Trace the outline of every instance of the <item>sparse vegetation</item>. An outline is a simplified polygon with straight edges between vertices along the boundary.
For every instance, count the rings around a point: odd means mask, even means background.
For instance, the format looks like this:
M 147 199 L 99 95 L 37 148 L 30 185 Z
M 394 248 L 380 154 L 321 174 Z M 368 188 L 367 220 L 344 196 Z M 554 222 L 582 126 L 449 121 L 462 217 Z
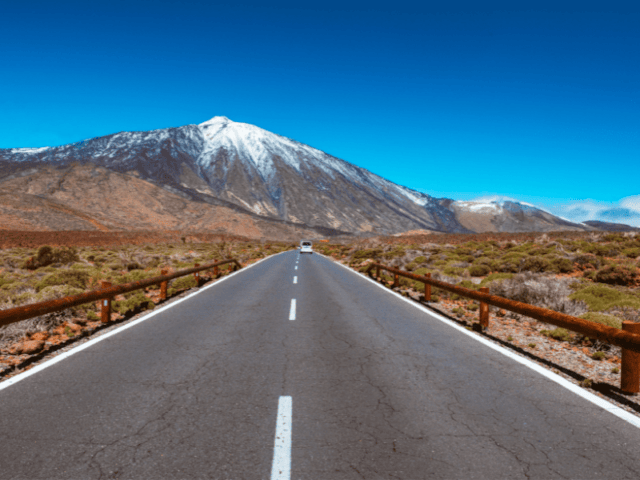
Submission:
M 552 330 L 548 330 L 544 329 L 540 331 L 541 334 L 554 339 L 561 341 L 571 341 L 571 336 L 569 331 L 563 328 L 556 328 Z
M 0 249 L 0 309 L 8 308 L 78 294 L 98 287 L 101 279 L 116 284 L 128 283 L 159 275 L 161 268 L 166 267 L 174 270 L 191 267 L 196 263 L 203 264 L 224 258 L 236 257 L 243 265 L 269 254 L 278 253 L 285 250 L 295 249 L 295 244 L 276 242 L 266 245 L 257 245 L 231 238 L 222 241 L 206 242 L 199 241 L 197 236 L 189 235 L 185 243 L 131 244 L 104 246 L 81 246 L 69 248 L 63 246 L 21 247 Z M 78 336 L 84 325 L 99 322 L 100 314 L 95 303 L 89 303 L 55 314 L 51 314 L 0 327 L 0 348 L 14 343 L 29 332 L 51 332 L 60 328 L 58 334 L 67 337 Z M 153 309 L 159 297 L 159 286 L 144 291 L 139 290 L 117 297 L 112 303 L 113 318 L 119 318 L 128 313 Z M 191 274 L 172 281 L 167 294 L 172 295 L 196 286 L 196 281 Z M 205 281 L 213 277 L 213 272 L 202 272 L 201 276 Z M 219 274 L 226 274 L 229 270 L 227 266 L 222 266 Z

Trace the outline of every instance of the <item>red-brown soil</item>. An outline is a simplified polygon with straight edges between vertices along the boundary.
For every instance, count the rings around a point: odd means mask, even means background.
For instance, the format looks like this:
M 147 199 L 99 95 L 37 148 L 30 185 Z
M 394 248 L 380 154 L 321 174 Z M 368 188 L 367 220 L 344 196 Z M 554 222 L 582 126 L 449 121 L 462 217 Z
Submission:
M 133 245 L 167 243 L 181 243 L 184 236 L 186 242 L 190 243 L 230 241 L 245 241 L 249 239 L 240 236 L 208 233 L 188 233 L 177 231 L 85 231 L 22 231 L 0 230 L 0 248 L 24 247 L 33 248 L 44 245 L 77 247 L 86 246 L 98 246 Z

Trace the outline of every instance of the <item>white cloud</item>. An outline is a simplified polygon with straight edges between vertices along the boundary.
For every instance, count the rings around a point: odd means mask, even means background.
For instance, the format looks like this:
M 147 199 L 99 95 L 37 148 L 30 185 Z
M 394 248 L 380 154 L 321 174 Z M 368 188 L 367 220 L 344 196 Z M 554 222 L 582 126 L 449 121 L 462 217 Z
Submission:
M 430 191 L 425 189 L 416 189 L 439 198 L 444 197 L 463 201 L 489 203 L 495 201 L 512 201 L 538 208 L 566 220 L 577 223 L 592 220 L 604 221 L 614 223 L 620 223 L 640 228 L 640 194 L 623 198 L 616 202 L 602 202 L 589 199 L 585 200 L 578 200 L 566 203 L 551 203 L 543 200 L 539 197 L 527 199 L 529 203 L 512 197 L 488 194 L 474 198 L 472 194 L 456 194 Z M 468 197 L 464 201 L 461 197 Z
M 574 222 L 581 222 L 591 220 L 597 220 L 615 223 L 620 223 L 640 227 L 640 195 L 623 198 L 617 202 L 599 202 L 592 200 L 577 201 L 569 203 L 552 205 L 548 205 L 547 208 L 552 214 L 564 217 Z

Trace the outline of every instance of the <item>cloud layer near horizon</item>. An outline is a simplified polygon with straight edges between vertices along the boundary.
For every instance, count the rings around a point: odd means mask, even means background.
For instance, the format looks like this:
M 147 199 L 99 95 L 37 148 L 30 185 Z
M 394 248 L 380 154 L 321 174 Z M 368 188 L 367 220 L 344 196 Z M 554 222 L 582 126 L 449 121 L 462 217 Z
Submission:
M 548 205 L 545 208 L 555 215 L 563 217 L 574 222 L 581 222 L 591 220 L 596 220 L 614 223 L 621 223 L 636 227 L 640 227 L 640 195 L 625 197 L 616 203 L 598 202 L 592 200 L 578 201 L 564 204 Z

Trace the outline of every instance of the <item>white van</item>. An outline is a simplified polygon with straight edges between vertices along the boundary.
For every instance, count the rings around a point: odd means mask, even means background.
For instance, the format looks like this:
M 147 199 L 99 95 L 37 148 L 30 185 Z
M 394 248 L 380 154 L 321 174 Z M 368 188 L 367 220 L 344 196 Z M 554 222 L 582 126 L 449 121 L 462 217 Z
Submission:
M 312 246 L 312 242 L 307 240 L 304 240 L 300 242 L 300 253 L 307 253 L 311 254 L 313 253 Z

